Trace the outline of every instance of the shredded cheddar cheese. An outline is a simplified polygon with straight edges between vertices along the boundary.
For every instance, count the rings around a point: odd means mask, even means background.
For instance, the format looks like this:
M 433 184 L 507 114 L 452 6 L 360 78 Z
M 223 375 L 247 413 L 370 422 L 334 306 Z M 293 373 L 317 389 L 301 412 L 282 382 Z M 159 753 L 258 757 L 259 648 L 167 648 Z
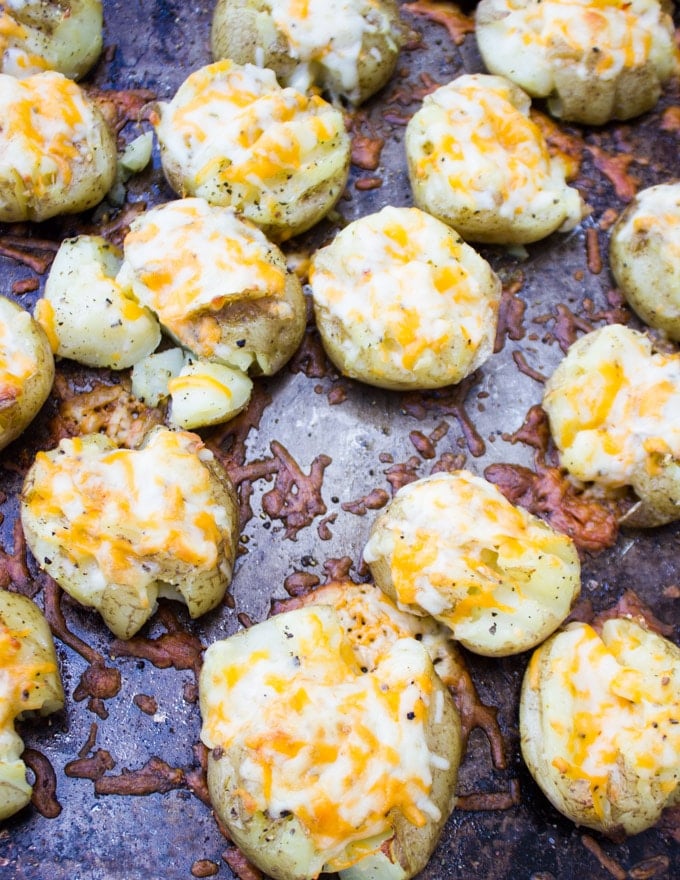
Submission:
M 552 432 L 564 466 L 579 479 L 596 481 L 612 487 L 628 485 L 634 472 L 643 466 L 650 474 L 664 457 L 680 458 L 680 355 L 653 353 L 650 341 L 644 336 L 622 325 L 610 325 L 583 338 L 572 347 L 547 384 L 543 405 L 548 413 Z
M 310 839 L 328 871 L 343 867 L 343 854 L 350 843 L 376 838 L 375 848 L 391 831 L 390 810 L 399 810 L 415 827 L 423 827 L 429 816 L 440 817 L 440 811 L 430 798 L 433 766 L 449 766 L 446 759 L 433 753 L 427 745 L 426 726 L 433 709 L 431 668 L 424 649 L 413 639 L 399 639 L 380 657 L 374 670 L 362 673 L 333 610 L 325 605 L 282 614 L 207 649 L 201 680 L 202 740 L 211 748 L 220 749 L 219 761 L 229 762 L 232 791 L 246 815 L 262 812 L 273 818 L 293 813 Z
M 568 612 L 579 587 L 579 563 L 572 541 L 506 500 L 492 484 L 463 470 L 452 474 L 441 474 L 418 480 L 400 490 L 392 504 L 377 521 L 364 551 L 364 558 L 370 565 L 380 560 L 389 567 L 391 587 L 400 606 L 426 612 L 450 627 L 455 638 L 483 653 L 509 649 L 522 650 L 554 630 Z
M 348 159 L 349 143 L 341 113 L 316 95 L 309 96 L 292 88 L 280 88 L 273 71 L 249 65 L 240 66 L 225 60 L 203 67 L 189 76 L 170 103 L 161 104 L 156 128 L 167 165 L 182 171 L 184 194 L 201 196 L 216 204 L 228 204 L 243 212 L 275 222 L 282 214 L 282 205 L 290 205 L 343 169 Z
M 187 198 L 153 209 L 135 220 L 125 241 L 125 258 L 117 281 L 131 288 L 140 301 L 152 309 L 166 328 L 181 338 L 187 323 L 203 316 L 207 319 L 198 330 L 205 353 L 214 353 L 220 339 L 220 330 L 215 318 L 226 303 L 264 298 L 283 300 L 286 286 L 286 266 L 279 254 L 259 230 L 241 220 L 229 208 L 214 208 L 202 199 Z
M 394 53 L 398 47 L 391 29 L 389 17 L 378 0 L 292 0 L 268 0 L 269 12 L 278 32 L 284 35 L 290 55 L 298 62 L 296 69 L 287 79 L 303 92 L 316 81 L 318 67 L 327 72 L 337 84 L 337 91 L 355 103 L 359 95 L 360 59 L 366 51 L 364 44 L 367 36 L 379 33 L 387 40 L 387 48 Z
M 540 752 L 567 784 L 585 785 L 591 802 L 590 807 L 598 822 L 614 824 L 621 819 L 620 813 L 634 812 L 635 798 L 645 798 L 645 811 L 658 814 L 680 785 L 680 654 L 675 646 L 628 619 L 618 618 L 606 621 L 600 634 L 587 624 L 572 624 L 532 658 L 532 669 L 543 669 L 543 675 L 531 674 L 529 685 L 540 693 Z
M 13 403 L 21 397 L 27 379 L 33 375 L 38 367 L 36 345 L 31 332 L 31 318 L 29 313 L 16 308 L 3 297 L 0 297 L 0 410 L 9 403 Z
M 358 368 L 365 356 L 371 357 L 371 375 L 368 380 L 395 376 L 406 382 L 412 374 L 421 379 L 431 370 L 443 384 L 457 381 L 484 358 L 495 326 L 498 291 L 492 273 L 484 261 L 446 226 L 418 209 L 386 208 L 348 226 L 338 234 L 332 244 L 314 254 L 309 275 L 316 309 L 327 315 L 328 324 L 339 323 L 344 331 L 340 341 L 347 362 L 364 378 L 368 370 Z
M 519 224 L 526 224 L 527 229 L 539 228 L 544 236 L 561 226 L 568 229 L 581 219 L 580 198 L 577 191 L 566 184 L 564 167 L 559 157 L 551 157 L 540 129 L 529 117 L 529 98 L 503 78 L 481 75 L 464 75 L 425 97 L 423 105 L 410 122 L 407 132 L 409 168 L 417 204 L 449 222 L 471 240 L 486 240 L 481 229 L 473 229 L 476 215 L 485 211 L 488 215 L 486 236 L 493 234 L 494 221 L 519 235 Z
M 623 71 L 642 67 L 648 62 L 663 70 L 678 57 L 672 48 L 672 32 L 669 28 L 670 17 L 665 14 L 660 3 L 654 0 L 541 0 L 509 0 L 503 5 L 505 14 L 498 17 L 503 37 L 503 46 L 498 48 L 509 58 L 515 53 L 530 52 L 532 58 L 539 66 L 539 74 L 549 75 L 543 68 L 549 63 L 567 59 L 585 69 L 593 65 L 599 79 L 613 79 Z
M 39 452 L 36 461 L 37 473 L 25 500 L 31 514 L 39 521 L 53 523 L 42 538 L 60 549 L 73 567 L 95 560 L 102 582 L 132 585 L 147 583 L 160 576 L 165 561 L 174 560 L 207 572 L 219 563 L 229 526 L 225 509 L 214 500 L 209 470 L 202 464 L 200 445 L 197 436 L 182 432 L 160 431 L 153 435 L 147 446 L 140 450 L 118 449 L 104 451 L 90 445 L 85 448 L 79 439 L 63 440 L 56 455 Z

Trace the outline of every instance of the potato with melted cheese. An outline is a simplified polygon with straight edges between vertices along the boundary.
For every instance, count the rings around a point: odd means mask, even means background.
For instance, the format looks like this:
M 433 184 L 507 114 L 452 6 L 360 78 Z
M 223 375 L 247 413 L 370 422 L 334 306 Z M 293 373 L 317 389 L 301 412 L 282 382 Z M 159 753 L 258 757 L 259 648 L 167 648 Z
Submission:
M 201 738 L 209 748 L 208 785 L 214 808 L 235 842 L 251 862 L 276 880 L 313 880 L 323 871 L 338 871 L 344 880 L 366 877 L 408 880 L 424 868 L 453 805 L 460 751 L 460 722 L 452 698 L 436 674 L 425 648 L 413 638 L 400 638 L 385 647 L 369 670 L 364 668 L 333 607 L 323 605 L 286 612 L 208 647 L 198 686 L 203 724 Z
M 26 310 L 8 298 L 0 295 L 0 450 L 6 446 L 20 435 L 35 417 L 47 399 L 52 387 L 55 371 L 53 354 L 46 334 Z
M 161 205 L 137 217 L 132 223 L 124 242 L 124 261 L 117 278 L 122 285 L 130 289 L 139 302 L 149 307 L 158 317 L 165 331 L 198 358 L 223 363 L 254 375 L 272 375 L 286 363 L 301 342 L 306 323 L 306 308 L 301 285 L 296 275 L 288 270 L 283 254 L 256 226 L 239 218 L 232 209 L 212 206 L 202 198 L 188 198 Z
M 101 433 L 62 440 L 56 449 L 38 454 L 25 480 L 21 498 L 21 518 L 28 545 L 41 568 L 48 572 L 64 590 L 85 606 L 96 608 L 113 633 L 124 640 L 134 635 L 155 612 L 158 596 L 185 602 L 192 618 L 205 614 L 221 602 L 231 579 L 239 531 L 239 518 L 235 491 L 226 472 L 196 434 L 158 427 L 151 432 L 139 449 L 120 449 Z
M 73 79 L 79 79 L 87 73 L 99 57 L 102 48 L 103 12 L 101 0 L 6 0 L 0 3 L 0 72 L 21 78 L 47 70 L 55 70 Z
M 400 49 L 405 39 L 406 29 L 400 20 L 398 5 L 394 0 L 308 0 L 302 3 L 297 0 L 218 0 L 214 12 L 211 37 L 213 56 L 217 58 L 229 58 L 241 64 L 250 63 L 272 69 L 282 83 L 306 91 L 316 87 L 336 100 L 343 99 L 354 105 L 361 104 L 385 85 L 395 69 Z
M 417 208 L 387 208 L 352 222 L 336 235 L 332 243 L 314 253 L 309 276 L 317 325 L 327 354 L 343 374 L 375 386 L 398 390 L 436 388 L 456 383 L 479 367 L 492 353 L 502 284 L 487 262 L 446 225 Z
M 645 323 L 662 331 L 673 340 L 680 341 L 680 182 L 671 182 L 650 187 L 639 192 L 624 210 L 611 230 L 609 250 L 610 265 L 615 279 L 627 302 Z
M 43 613 L 31 600 L 19 594 L 0 589 L 0 822 L 29 804 L 33 789 L 26 779 L 26 767 L 21 757 L 24 748 L 23 743 L 14 726 L 15 720 L 30 712 L 37 712 L 46 715 L 64 708 L 64 696 L 52 634 Z
M 572 623 L 537 649 L 525 673 L 520 702 L 521 752 L 536 782 L 556 808 L 574 822 L 613 836 L 637 834 L 655 824 L 665 807 L 680 803 L 680 648 L 630 618 L 612 618 L 596 629 L 586 623 Z
M 71 214 L 92 208 L 103 199 L 115 179 L 117 158 L 115 138 L 97 107 L 76 83 L 56 72 L 46 72 L 19 80 L 7 74 L 0 74 L 0 113 L 3 123 L 0 132 L 0 222 L 42 221 L 60 214 Z
M 52 341 L 55 353 L 88 366 L 109 368 L 120 370 L 131 366 L 155 350 L 161 339 L 160 326 L 154 314 L 147 308 L 139 304 L 130 291 L 119 284 L 116 278 L 122 264 L 122 251 L 101 237 L 93 234 L 63 240 L 51 267 L 42 298 L 36 304 L 35 315 Z
M 558 118 L 588 125 L 600 125 L 615 119 L 630 119 L 654 107 L 666 82 L 678 72 L 678 51 L 675 45 L 671 3 L 665 0 L 502 0 L 480 0 L 476 9 L 476 40 L 485 65 L 490 72 L 507 77 L 535 98 L 546 98 L 549 111 Z
M 554 632 L 567 616 L 580 591 L 580 561 L 573 541 L 526 511 L 510 503 L 493 484 L 464 470 L 422 478 L 404 486 L 375 520 L 363 554 L 377 585 L 396 601 L 399 607 L 416 614 L 429 614 L 451 629 L 454 638 L 474 653 L 490 656 L 506 656 L 530 649 Z
M 229 206 L 257 225 L 271 238 L 281 241 L 306 230 L 322 219 L 340 198 L 349 173 L 350 143 L 342 113 L 316 95 L 309 96 L 291 87 L 281 88 L 272 71 L 226 60 L 198 69 L 186 79 L 170 102 L 159 102 L 155 128 L 160 143 L 162 166 L 169 184 L 180 196 L 201 196 L 212 204 Z
M 573 344 L 546 384 L 543 401 L 562 466 L 576 479 L 597 484 L 614 493 L 631 486 L 639 500 L 623 519 L 624 524 L 640 527 L 660 525 L 680 518 L 680 354 L 657 353 L 648 337 L 625 326 L 614 324 L 586 334 Z
M 566 231 L 578 224 L 584 212 L 579 192 L 566 184 L 566 166 L 559 156 L 551 156 L 542 132 L 529 116 L 530 100 L 526 93 L 503 77 L 478 74 L 462 75 L 428 95 L 407 126 L 405 138 L 409 177 L 416 205 L 449 224 L 467 240 L 502 245 L 519 245 L 534 242 L 556 231 Z

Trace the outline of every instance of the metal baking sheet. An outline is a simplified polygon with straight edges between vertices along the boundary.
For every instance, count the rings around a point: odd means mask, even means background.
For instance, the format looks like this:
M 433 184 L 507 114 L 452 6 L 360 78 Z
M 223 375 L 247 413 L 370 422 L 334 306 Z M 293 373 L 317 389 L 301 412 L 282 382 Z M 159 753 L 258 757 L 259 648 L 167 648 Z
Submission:
M 455 460 L 478 473 L 504 462 L 533 468 L 534 449 L 512 437 L 543 393 L 541 381 L 560 360 L 565 333 L 623 316 L 607 264 L 607 228 L 637 188 L 680 176 L 680 96 L 673 82 L 655 110 L 640 119 L 594 131 L 559 127 L 580 162 L 576 180 L 593 211 L 576 230 L 529 247 L 524 254 L 489 248 L 481 250 L 512 291 L 510 317 L 495 355 L 463 387 L 425 395 L 384 392 L 340 378 L 323 358 L 312 326 L 299 355 L 277 377 L 260 383 L 247 417 L 210 438 L 224 450 L 250 509 L 229 601 L 205 618 L 192 623 L 177 605 L 165 603 L 131 656 L 123 652 L 96 616 L 63 597 L 60 605 L 68 631 L 90 649 L 88 659 L 59 637 L 57 647 L 67 698 L 66 709 L 47 722 L 21 724 L 26 747 L 46 758 L 56 777 L 56 816 L 47 819 L 31 805 L 0 828 L 0 877 L 15 880 L 178 880 L 195 876 L 236 877 L 229 865 L 230 847 L 200 794 L 199 729 L 195 674 L 202 647 L 268 615 L 272 599 L 286 597 L 286 587 L 325 581 L 334 572 L 365 580 L 360 557 L 374 513 L 402 480 Z M 488 740 L 479 729 L 472 733 L 459 778 L 460 796 L 496 793 L 503 809 L 456 809 L 421 880 L 612 880 L 669 880 L 680 876 L 680 837 L 670 822 L 619 844 L 563 820 L 534 785 L 518 754 L 517 697 L 527 655 L 495 661 L 465 654 L 469 669 L 483 702 L 497 707 L 507 766 L 494 766 Z M 447 2 L 402 3 L 402 15 L 414 31 L 391 84 L 354 118 L 354 135 L 385 140 L 375 169 L 359 158 L 337 212 L 346 222 L 390 204 L 411 204 L 403 148 L 404 125 L 429 87 L 482 68 L 465 14 Z M 213 2 L 105 2 L 105 53 L 87 83 L 101 89 L 146 90 L 168 99 L 189 72 L 210 61 L 209 30 Z M 622 531 L 611 549 L 583 555 L 583 596 L 597 610 L 609 607 L 631 589 L 679 639 L 680 526 L 673 525 L 646 533 Z M 45 270 L 11 256 L 18 236 L 32 235 L 48 257 L 62 236 L 111 220 L 99 212 L 33 228 L 0 228 L 0 290 L 31 309 L 45 281 Z M 21 480 L 35 450 L 45 443 L 57 403 L 54 397 L 26 435 L 0 457 L 1 552 L 24 561 L 15 521 Z M 174 197 L 163 181 L 156 154 L 153 167 L 128 185 L 128 204 L 154 204 Z M 10 587 L 32 593 L 40 605 L 54 601 L 30 558 L 27 572 L 19 566 Z M 299 256 L 333 236 L 335 224 L 328 222 L 285 249 Z M 136 794 L 107 793 L 121 774 L 131 773 Z M 84 388 L 89 378 L 63 363 L 59 371 Z M 109 668 L 103 680 L 91 680 L 93 666 Z M 126 127 L 127 139 L 148 125 Z M 295 503 L 309 518 L 295 519 Z

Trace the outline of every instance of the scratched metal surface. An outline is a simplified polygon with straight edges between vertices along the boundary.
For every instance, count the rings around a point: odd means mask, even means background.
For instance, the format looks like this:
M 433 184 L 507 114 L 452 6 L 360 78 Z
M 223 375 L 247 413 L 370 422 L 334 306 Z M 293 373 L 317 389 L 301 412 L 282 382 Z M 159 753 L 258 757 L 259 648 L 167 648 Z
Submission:
M 262 386 L 272 399 L 246 440 L 248 461 L 272 458 L 271 441 L 282 443 L 306 474 L 319 454 L 330 456 L 321 494 L 327 511 L 290 540 L 282 521 L 265 516 L 261 500 L 272 484 L 256 480 L 252 502 L 254 515 L 246 527 L 232 591 L 235 608 L 223 607 L 199 622 L 184 624 L 205 643 L 239 629 L 239 612 L 259 621 L 267 615 L 271 598 L 284 596 L 283 580 L 298 571 L 324 578 L 324 562 L 350 556 L 356 574 L 373 513 L 361 516 L 342 507 L 378 488 L 389 491 L 387 456 L 394 463 L 410 462 L 418 475 L 426 475 L 444 453 L 463 453 L 468 467 L 480 474 L 490 463 L 511 462 L 531 465 L 531 450 L 502 436 L 519 428 L 528 409 L 541 400 L 541 383 L 517 369 L 512 353 L 521 353 L 531 368 L 547 376 L 562 356 L 551 334 L 558 303 L 579 314 L 592 302 L 591 314 L 607 308 L 607 295 L 613 284 L 606 264 L 606 235 L 597 225 L 608 206 L 620 211 L 624 203 L 586 149 L 579 181 L 594 212 L 576 231 L 530 247 L 524 260 L 490 248 L 483 253 L 505 278 L 520 269 L 525 277 L 519 296 L 526 304 L 523 338 L 506 343 L 477 374 L 462 401 L 482 443 L 473 455 L 459 420 L 440 405 L 416 411 L 405 397 L 340 380 L 329 371 L 318 378 L 289 368 Z M 106 703 L 107 719 L 96 716 L 73 695 L 86 664 L 76 652 L 57 643 L 67 697 L 66 709 L 48 722 L 21 726 L 26 744 L 46 755 L 56 772 L 60 816 L 47 820 L 30 807 L 0 828 L 0 877 L 33 880 L 178 880 L 189 877 L 196 860 L 210 860 L 222 879 L 234 876 L 221 857 L 227 846 L 207 807 L 185 789 L 141 797 L 95 796 L 91 780 L 68 778 L 63 768 L 82 751 L 96 722 L 95 748 L 108 750 L 117 764 L 113 772 L 139 769 L 155 756 L 184 771 L 197 768 L 192 746 L 198 741 L 200 722 L 197 705 L 184 699 L 194 680 L 191 672 L 157 668 L 147 661 L 111 656 L 112 639 L 95 616 L 65 602 L 66 624 L 121 672 L 122 690 Z M 422 880 L 539 880 L 581 878 L 608 880 L 612 875 L 584 845 L 582 831 L 560 817 L 536 788 L 518 757 L 517 696 L 527 656 L 495 661 L 466 655 L 483 701 L 497 706 L 508 753 L 508 769 L 494 770 L 486 740 L 478 730 L 472 735 L 460 777 L 459 792 L 506 791 L 512 779 L 520 781 L 521 803 L 506 811 L 455 812 Z M 159 97 L 170 97 L 187 73 L 210 60 L 208 40 L 212 2 L 105 2 L 107 53 L 90 79 L 101 87 L 153 89 Z M 369 121 L 387 140 L 376 172 L 354 169 L 339 212 L 348 220 L 389 204 L 410 204 L 403 152 L 403 125 L 385 122 L 384 110 L 406 116 L 418 106 L 386 102 L 389 95 L 416 93 L 425 73 L 442 84 L 461 72 L 481 69 L 472 36 L 455 46 L 445 28 L 403 10 L 403 15 L 423 37 L 420 46 L 404 52 L 397 77 L 369 108 Z M 607 607 L 632 587 L 663 621 L 674 625 L 677 642 L 680 614 L 673 586 L 680 583 L 680 527 L 671 526 L 648 533 L 622 533 L 613 549 L 583 561 L 583 591 L 597 609 Z M 633 157 L 629 170 L 643 185 L 680 176 L 677 136 L 660 128 L 663 110 L 680 102 L 670 87 L 656 111 L 633 123 L 586 134 L 586 143 Z M 594 837 L 627 877 L 665 879 L 680 877 L 680 847 L 659 830 L 652 830 L 618 845 Z M 13 464 L 38 446 L 48 409 L 24 437 L 0 458 L 2 546 L 10 552 L 21 476 Z M 153 203 L 170 198 L 155 160 L 154 169 L 132 185 L 129 197 Z M 10 259 L 0 258 L 0 292 L 9 293 L 13 281 L 33 274 Z M 586 235 L 598 235 L 605 265 L 599 274 L 588 270 Z M 419 454 L 409 435 L 416 430 L 429 437 L 439 427 L 433 460 Z M 140 712 L 132 698 L 153 694 L 159 707 L 153 716 Z M 355 181 L 374 175 L 383 179 L 379 189 L 360 190 Z M 332 234 L 326 225 L 298 246 L 302 249 Z M 35 232 L 55 239 L 64 232 L 56 223 Z M 152 638 L 164 632 L 157 621 L 144 632 Z M 37 292 L 20 298 L 30 308 Z M 329 517 L 327 532 L 319 529 L 320 520 Z

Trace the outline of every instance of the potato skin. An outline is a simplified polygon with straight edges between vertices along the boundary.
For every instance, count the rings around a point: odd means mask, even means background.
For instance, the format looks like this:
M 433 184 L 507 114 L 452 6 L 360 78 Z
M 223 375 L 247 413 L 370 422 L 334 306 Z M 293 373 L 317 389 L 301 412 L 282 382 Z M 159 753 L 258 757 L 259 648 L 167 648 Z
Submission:
M 675 732 L 680 678 L 680 648 L 632 619 L 616 618 L 607 620 L 597 632 L 585 623 L 573 622 L 536 649 L 523 680 L 520 702 L 520 730 L 522 755 L 533 777 L 555 808 L 578 825 L 584 825 L 612 837 L 637 834 L 654 825 L 665 807 L 680 803 L 680 736 Z M 623 711 L 616 711 L 617 702 L 623 705 Z M 584 740 L 588 743 L 583 761 Z
M 37 561 L 69 594 L 86 606 L 96 608 L 114 634 L 123 640 L 132 637 L 155 612 L 158 595 L 183 600 L 193 618 L 212 610 L 221 601 L 231 579 L 239 532 L 238 507 L 234 488 L 225 471 L 196 435 L 158 427 L 148 434 L 140 450 L 118 450 L 113 442 L 100 433 L 62 441 L 55 450 L 39 454 L 26 476 L 21 497 L 21 519 L 28 545 Z M 116 519 L 90 506 L 74 523 L 58 505 L 49 479 L 52 467 L 61 468 L 61 474 L 76 472 L 82 460 L 88 467 L 117 452 L 125 457 L 148 451 L 145 467 L 170 492 L 190 503 L 200 496 L 214 529 L 214 558 L 203 550 L 197 558 L 171 543 L 172 534 L 161 547 L 155 547 L 150 536 L 154 526 L 164 529 L 175 508 L 164 508 L 156 498 L 153 519 L 138 518 L 133 509 Z M 133 500 L 143 488 L 132 483 L 129 500 L 124 491 L 111 488 L 102 474 L 100 496 L 125 503 Z M 68 545 L 72 533 L 81 544 Z M 185 520 L 177 520 L 182 529 L 189 529 Z M 83 544 L 84 530 L 93 536 Z M 122 564 L 116 543 L 124 550 Z M 113 542 L 114 551 L 106 551 L 108 541 Z M 94 504 L 91 492 L 87 499 Z
M 0 643 L 2 650 L 0 673 L 2 678 L 3 714 L 0 730 L 0 822 L 25 806 L 30 800 L 32 789 L 26 778 L 26 767 L 20 756 L 23 751 L 23 743 L 14 730 L 14 720 L 23 713 L 38 711 L 44 715 L 60 710 L 64 704 L 64 696 L 54 644 L 49 626 L 42 612 L 35 603 L 23 595 L 0 589 Z
M 663 86 L 678 70 L 678 57 L 673 38 L 673 25 L 668 3 L 651 0 L 637 0 L 631 4 L 614 3 L 604 6 L 588 2 L 559 5 L 541 0 L 479 0 L 476 11 L 476 38 L 485 65 L 491 73 L 506 76 L 534 97 L 547 98 L 550 113 L 563 120 L 598 126 L 614 119 L 629 119 L 650 110 L 657 102 Z M 551 27 L 553 10 L 557 17 L 565 8 L 576 22 L 573 26 Z M 635 40 L 645 51 L 629 51 Z
M 378 876 L 408 879 L 424 868 L 453 805 L 460 751 L 460 722 L 452 698 L 435 673 L 421 646 L 407 638 L 390 650 L 406 652 L 399 656 L 418 657 L 416 667 L 430 670 L 425 674 L 433 689 L 427 712 L 425 732 L 428 749 L 447 760 L 448 766 L 435 765 L 429 798 L 441 811 L 440 818 L 428 817 L 425 826 L 417 827 L 401 817 L 398 807 L 391 808 L 389 816 L 393 834 L 347 844 L 340 852 L 334 843 L 332 860 L 324 865 L 328 855 L 318 849 L 314 837 L 294 812 L 274 818 L 254 807 L 239 778 L 239 770 L 247 760 L 248 748 L 237 740 L 223 747 L 219 739 L 220 722 L 210 720 L 220 716 L 214 682 L 220 678 L 224 663 L 235 669 L 248 659 L 251 641 L 265 635 L 273 653 L 278 652 L 277 641 L 289 649 L 296 648 L 304 670 L 308 661 L 308 641 L 297 642 L 301 621 L 319 619 L 324 633 L 337 633 L 338 621 L 331 607 L 322 605 L 279 614 L 258 626 L 255 632 L 239 633 L 224 642 L 212 645 L 208 650 L 200 681 L 201 710 L 204 722 L 202 737 L 211 750 L 208 760 L 208 783 L 214 808 L 239 847 L 252 862 L 276 880 L 312 880 L 323 870 L 339 870 L 335 863 L 348 865 L 354 863 L 359 873 L 367 847 L 382 851 L 385 863 Z M 345 876 L 353 877 L 353 869 L 349 868 Z M 360 776 L 355 783 L 361 785 Z
M 57 72 L 47 72 L 19 80 L 5 74 L 0 74 L 0 104 L 5 122 L 0 137 L 0 152 L 4 159 L 0 181 L 0 222 L 42 221 L 57 215 L 81 212 L 93 207 L 104 198 L 115 178 L 117 157 L 115 138 L 97 107 L 75 83 Z M 26 130 L 23 117 L 28 108 L 32 108 L 32 130 Z
M 21 434 L 37 414 L 47 399 L 51 390 L 55 372 L 54 359 L 47 336 L 39 324 L 20 306 L 4 296 L 0 296 L 0 449 L 4 448 Z M 26 369 L 18 371 L 19 352 Z
M 680 408 L 680 355 L 657 352 L 648 337 L 626 326 L 613 324 L 586 334 L 574 343 L 545 385 L 543 403 L 562 464 L 576 479 L 598 483 L 616 496 L 625 487 L 631 487 L 640 500 L 622 519 L 622 524 L 642 528 L 658 526 L 680 519 L 680 426 L 677 419 Z
M 680 341 L 680 261 L 677 256 L 680 249 L 680 182 L 676 181 L 653 186 L 638 192 L 619 217 L 611 231 L 609 249 L 610 265 L 615 279 L 627 302 L 646 324 L 664 332 L 671 340 Z
M 315 85 L 335 98 L 343 98 L 355 106 L 363 103 L 387 83 L 395 69 L 401 45 L 405 40 L 406 29 L 400 19 L 398 5 L 394 0 L 384 0 L 371 4 L 358 0 L 353 3 L 356 17 L 360 15 L 371 24 L 362 31 L 358 56 L 348 62 L 355 67 L 354 77 L 347 74 L 348 60 L 342 60 L 342 48 L 323 51 L 328 38 L 326 22 L 319 22 L 319 42 L 313 49 L 296 47 L 291 37 L 278 26 L 271 8 L 282 5 L 276 0 L 218 0 L 214 11 L 211 34 L 211 45 L 214 58 L 229 58 L 241 64 L 251 63 L 272 69 L 284 85 L 296 85 L 301 79 L 304 87 Z M 332 19 L 335 11 L 317 0 L 309 4 L 308 18 Z M 343 21 L 336 16 L 333 21 L 333 35 L 341 45 L 344 36 Z M 309 51 L 314 62 L 304 69 Z M 333 52 L 339 52 L 340 58 L 335 61 Z
M 101 0 L 30 0 L 20 4 L 15 4 L 9 12 L 5 3 L 3 14 L 17 23 L 18 27 L 12 27 L 9 34 L 5 36 L 4 50 L 0 62 L 0 71 L 19 78 L 48 69 L 55 70 L 72 79 L 79 79 L 87 73 L 99 57 L 102 48 L 103 8 Z

